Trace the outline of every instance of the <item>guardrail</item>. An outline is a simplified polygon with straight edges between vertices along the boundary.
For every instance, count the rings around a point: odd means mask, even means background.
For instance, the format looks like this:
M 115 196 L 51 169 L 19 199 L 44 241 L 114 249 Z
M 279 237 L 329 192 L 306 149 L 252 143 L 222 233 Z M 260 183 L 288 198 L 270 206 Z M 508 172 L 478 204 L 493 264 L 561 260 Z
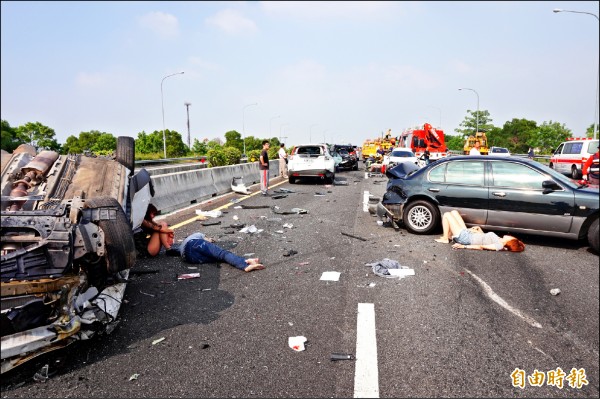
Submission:
M 249 186 L 260 182 L 260 174 L 258 162 L 207 168 L 205 163 L 201 165 L 184 165 L 170 164 L 162 168 L 148 170 L 153 184 L 155 193 L 152 202 L 160 212 L 170 212 L 210 198 L 219 195 L 231 192 L 231 184 L 234 177 L 242 177 L 245 185 Z M 277 177 L 279 173 L 279 160 L 270 160 L 269 165 L 269 173 L 271 178 Z M 143 167 L 143 164 L 136 162 L 136 166 Z

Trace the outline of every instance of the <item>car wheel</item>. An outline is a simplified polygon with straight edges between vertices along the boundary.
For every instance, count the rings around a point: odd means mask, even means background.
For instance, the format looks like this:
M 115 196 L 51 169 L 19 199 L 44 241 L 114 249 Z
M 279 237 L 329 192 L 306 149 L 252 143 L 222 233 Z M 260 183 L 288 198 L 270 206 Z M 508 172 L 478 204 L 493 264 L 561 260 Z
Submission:
M 599 234 L 599 218 L 596 218 L 591 224 L 587 234 L 588 240 L 590 246 L 596 253 L 600 253 L 599 244 L 600 237 Z
M 329 184 L 333 184 L 335 180 L 335 173 L 332 173 L 329 178 L 328 180 Z
M 294 184 L 296 180 L 296 178 L 292 176 L 289 176 L 288 180 L 290 184 Z
M 408 231 L 415 234 L 427 234 L 433 232 L 437 227 L 439 216 L 439 211 L 437 207 L 426 201 L 420 200 L 412 203 L 405 207 L 403 217 L 403 223 Z
M 358 171 L 359 167 L 358 169 L 358 161 L 353 167 L 352 169 L 355 171 Z
M 554 167 L 553 163 L 550 163 L 549 166 L 549 168 L 554 169 Z
M 579 177 L 579 172 L 576 166 L 574 165 L 573 164 L 571 171 L 571 175 L 572 179 L 577 180 L 580 176 Z
M 99 227 L 104 231 L 105 237 L 106 268 L 109 273 L 115 273 L 133 267 L 135 262 L 136 254 L 135 244 L 131 227 L 120 204 L 115 198 L 109 197 L 97 197 L 86 200 L 86 208 L 116 208 L 117 214 L 115 220 L 100 220 L 98 223 Z
M 117 139 L 116 160 L 121 164 L 130 170 L 130 174 L 133 174 L 135 166 L 135 141 L 133 137 L 123 136 L 119 136 Z

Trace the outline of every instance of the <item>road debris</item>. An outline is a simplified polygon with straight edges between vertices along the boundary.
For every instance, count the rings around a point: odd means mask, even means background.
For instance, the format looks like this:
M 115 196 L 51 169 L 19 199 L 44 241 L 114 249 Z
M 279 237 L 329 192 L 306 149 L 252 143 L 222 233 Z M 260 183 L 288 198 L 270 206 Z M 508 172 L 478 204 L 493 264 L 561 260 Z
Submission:
M 278 199 L 287 198 L 288 195 L 286 194 L 278 194 L 276 195 L 272 195 L 271 198 L 274 199 Z
M 293 255 L 298 254 L 298 252 L 294 250 L 289 250 L 288 252 L 283 254 L 284 257 L 288 257 Z
M 143 292 L 144 291 L 139 290 L 140 293 L 151 297 L 155 297 L 156 295 Z
M 340 272 L 330 271 L 326 271 L 328 272 L 323 272 L 321 277 L 320 280 L 325 281 L 339 281 L 339 278 L 341 273 Z
M 201 225 L 203 226 L 220 225 L 221 223 L 221 221 L 208 221 L 206 222 L 202 222 Z
M 203 211 L 198 209 L 197 211 L 196 209 L 196 214 L 199 216 L 206 217 L 210 217 L 214 218 L 221 217 L 223 214 L 223 212 L 218 210 L 208 211 Z
M 137 380 L 139 376 L 139 374 L 137 373 L 135 373 L 129 377 L 129 381 Z
M 251 225 L 243 228 L 240 231 L 240 233 L 247 233 L 251 234 L 255 233 L 259 233 L 263 231 L 263 229 L 257 229 L 255 225 Z
M 554 288 L 550 290 L 551 295 L 556 296 L 560 294 L 561 292 L 562 291 L 558 288 Z
M 177 277 L 178 280 L 181 280 L 198 278 L 200 277 L 200 273 L 185 273 L 187 274 L 182 274 Z
M 354 356 L 352 354 L 338 353 L 332 353 L 330 357 L 330 360 L 334 361 L 345 360 L 354 360 Z
M 294 337 L 289 337 L 288 339 L 288 343 L 289 347 L 293 349 L 295 351 L 304 351 L 305 347 L 304 343 L 307 342 L 307 341 L 306 337 L 302 336 L 298 336 Z
M 282 226 L 282 227 L 286 228 L 291 229 L 293 228 L 293 224 L 289 223 L 287 223 Z
M 411 269 L 406 266 L 402 266 L 397 261 L 386 258 L 382 260 L 371 263 L 366 263 L 365 266 L 372 267 L 373 273 L 381 277 L 390 278 L 403 278 L 410 275 L 414 275 L 414 269 Z
M 244 194 L 248 195 L 250 192 L 243 182 L 243 177 L 233 177 L 233 179 L 231 185 L 231 190 L 237 193 Z
M 162 338 L 157 339 L 153 341 L 152 340 L 152 345 L 155 345 L 165 340 L 165 337 L 160 337 Z
M 352 238 L 358 239 L 362 241 L 367 241 L 367 239 L 347 233 L 343 232 L 341 232 L 341 234 Z
M 299 214 L 307 214 L 308 212 L 307 210 L 299 208 L 293 208 L 289 211 L 281 211 L 279 207 L 277 206 L 272 206 L 271 209 L 273 213 L 284 215 Z
M 244 209 L 257 209 L 270 208 L 270 206 L 268 205 L 241 205 L 241 208 Z

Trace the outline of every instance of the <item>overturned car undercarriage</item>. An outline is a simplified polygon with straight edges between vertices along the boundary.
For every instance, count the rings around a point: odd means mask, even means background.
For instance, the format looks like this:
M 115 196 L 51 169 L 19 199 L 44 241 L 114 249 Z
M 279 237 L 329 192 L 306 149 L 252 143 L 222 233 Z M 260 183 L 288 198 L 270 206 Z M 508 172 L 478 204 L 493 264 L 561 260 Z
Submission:
M 22 144 L 13 154 L 3 155 L 1 181 L 1 313 L 0 317 L 1 341 L 1 373 L 5 372 L 41 354 L 64 347 L 78 340 L 86 340 L 100 333 L 110 333 L 118 323 L 117 317 L 126 286 L 130 268 L 134 265 L 136 254 L 132 231 L 139 227 L 153 192 L 150 176 L 143 168 L 134 175 L 134 140 L 129 137 L 118 137 L 115 157 L 93 157 L 82 155 L 60 155 L 53 151 L 42 151 L 38 155 L 32 146 Z

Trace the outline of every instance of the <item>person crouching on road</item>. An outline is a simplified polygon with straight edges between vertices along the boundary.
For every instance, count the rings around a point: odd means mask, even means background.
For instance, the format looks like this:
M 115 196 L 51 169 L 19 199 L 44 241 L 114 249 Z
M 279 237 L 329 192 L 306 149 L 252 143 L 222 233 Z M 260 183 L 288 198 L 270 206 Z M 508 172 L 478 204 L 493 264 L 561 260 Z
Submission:
M 279 162 L 279 170 L 280 176 L 286 179 L 288 178 L 287 165 L 287 154 L 285 150 L 285 145 L 286 144 L 282 143 L 280 145 L 280 149 L 278 150 Z
M 270 145 L 269 140 L 265 140 L 262 142 L 263 148 L 259 159 L 260 181 L 260 187 L 262 195 L 266 196 L 268 195 L 269 173 L 269 163 L 268 152 Z
M 164 221 L 155 222 L 154 219 L 158 212 L 157 208 L 152 204 L 148 204 L 147 211 L 141 225 L 142 231 L 147 240 L 146 250 L 147 248 L 147 255 L 154 257 L 154 256 L 158 255 L 163 246 L 166 250 L 170 249 L 174 240 L 174 231 L 168 227 L 168 224 Z
M 213 243 L 211 238 L 207 238 L 203 233 L 197 232 L 186 237 L 180 246 L 178 254 L 188 263 L 196 264 L 225 262 L 241 270 L 248 272 L 265 269 L 265 266 L 261 264 L 258 258 L 246 259 L 230 252 Z

